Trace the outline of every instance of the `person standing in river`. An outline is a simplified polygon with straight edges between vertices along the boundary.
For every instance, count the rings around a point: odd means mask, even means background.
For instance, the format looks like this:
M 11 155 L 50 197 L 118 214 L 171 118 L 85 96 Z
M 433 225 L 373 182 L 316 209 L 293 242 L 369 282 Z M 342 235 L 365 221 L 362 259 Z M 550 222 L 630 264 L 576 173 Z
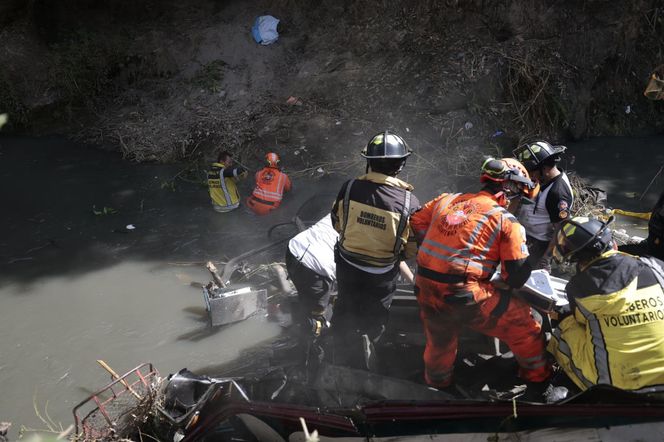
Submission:
M 266 215 L 279 207 L 283 199 L 284 193 L 291 191 L 292 185 L 290 178 L 285 173 L 281 171 L 279 164 L 280 160 L 279 156 L 273 152 L 268 152 L 265 157 L 267 166 L 257 172 L 255 176 L 256 184 L 252 194 L 248 197 L 246 202 L 247 206 L 254 214 L 261 215 Z
M 240 196 L 237 187 L 237 182 L 247 177 L 247 170 L 241 166 L 234 166 L 234 161 L 231 154 L 227 151 L 223 151 L 218 154 L 217 162 L 213 163 L 208 173 L 207 179 L 210 197 L 214 210 L 222 213 L 229 212 L 238 208 L 240 204 Z

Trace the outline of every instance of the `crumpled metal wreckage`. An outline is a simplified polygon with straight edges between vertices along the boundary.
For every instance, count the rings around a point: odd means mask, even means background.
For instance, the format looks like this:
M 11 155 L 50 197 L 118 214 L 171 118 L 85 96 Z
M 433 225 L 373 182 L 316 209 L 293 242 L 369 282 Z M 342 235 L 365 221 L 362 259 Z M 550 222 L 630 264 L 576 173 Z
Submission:
M 601 385 L 580 393 L 573 384 L 553 385 L 558 390 L 547 391 L 549 403 L 532 403 L 520 401 L 526 385 L 516 376 L 517 364 L 511 352 L 492 339 L 470 332 L 461 335 L 453 388 L 441 392 L 422 383 L 424 339 L 412 286 L 402 283 L 398 287 L 392 306 L 389 328 L 376 347 L 381 362 L 375 372 L 333 365 L 328 357 L 311 364 L 303 354 L 302 343 L 293 327 L 287 328 L 282 336 L 244 352 L 236 361 L 206 371 L 212 376 L 201 376 L 184 369 L 162 381 L 149 429 L 162 440 L 186 441 L 203 440 L 305 440 L 308 429 L 316 430 L 320 440 L 343 437 L 349 440 L 386 439 L 394 440 L 451 435 L 488 440 L 509 432 L 523 440 L 539 440 L 543 437 L 589 438 L 621 435 L 642 440 L 659 440 L 664 432 L 664 398 L 636 394 Z M 231 323 L 261 311 L 289 326 L 289 301 L 294 294 L 275 256 L 281 257 L 286 240 L 280 240 L 230 260 L 204 291 L 212 325 Z M 564 280 L 535 271 L 524 289 L 517 293 L 544 314 L 567 302 L 564 293 Z M 226 296 L 224 309 L 235 303 L 244 305 L 242 314 L 226 310 L 218 311 L 214 303 Z M 85 432 L 85 418 L 77 417 L 77 431 Z M 318 343 L 324 348 L 327 337 L 323 335 Z M 111 427 L 117 423 L 108 418 Z M 91 396 L 87 402 L 97 403 Z

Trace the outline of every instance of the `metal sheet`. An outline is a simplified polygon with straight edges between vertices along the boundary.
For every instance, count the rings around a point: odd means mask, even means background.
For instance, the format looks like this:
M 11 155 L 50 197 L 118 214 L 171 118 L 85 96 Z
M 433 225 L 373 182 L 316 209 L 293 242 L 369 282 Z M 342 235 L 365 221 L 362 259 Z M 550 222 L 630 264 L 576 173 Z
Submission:
M 217 326 L 224 325 L 240 321 L 246 319 L 260 310 L 266 308 L 267 304 L 267 291 L 263 289 L 261 290 L 252 290 L 250 286 L 226 292 L 217 293 L 211 292 L 206 288 L 202 289 L 208 312 L 211 326 Z

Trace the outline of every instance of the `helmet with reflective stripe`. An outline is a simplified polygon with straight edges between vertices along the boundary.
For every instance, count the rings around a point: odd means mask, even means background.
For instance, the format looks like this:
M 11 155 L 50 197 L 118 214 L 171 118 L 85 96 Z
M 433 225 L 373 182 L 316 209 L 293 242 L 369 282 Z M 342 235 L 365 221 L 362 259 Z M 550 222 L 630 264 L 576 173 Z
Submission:
M 612 216 L 606 223 L 599 220 L 586 217 L 575 217 L 564 221 L 560 225 L 555 235 L 553 251 L 552 255 L 555 260 L 559 262 L 575 262 L 581 260 L 591 259 L 598 256 L 612 247 L 612 234 L 608 226 L 613 220 Z
M 560 160 L 560 155 L 565 152 L 567 146 L 559 145 L 553 145 L 545 141 L 538 141 L 521 146 L 513 150 L 513 153 L 516 159 L 522 163 L 529 172 L 537 169 L 546 161 L 550 159 L 556 162 Z
M 277 167 L 280 160 L 279 156 L 275 153 L 274 152 L 271 152 L 267 153 L 265 158 L 267 162 L 270 167 Z
M 404 140 L 399 136 L 386 130 L 387 131 L 377 134 L 372 138 L 364 149 L 361 154 L 364 158 L 371 159 L 402 159 L 408 157 L 412 152 Z
M 493 182 L 501 184 L 504 191 L 512 196 L 516 196 L 520 193 L 529 198 L 533 198 L 537 193 L 540 187 L 531 181 L 528 172 L 522 164 L 513 158 L 505 158 L 501 159 L 487 158 L 482 165 L 481 172 L 480 181 L 484 183 L 489 182 Z

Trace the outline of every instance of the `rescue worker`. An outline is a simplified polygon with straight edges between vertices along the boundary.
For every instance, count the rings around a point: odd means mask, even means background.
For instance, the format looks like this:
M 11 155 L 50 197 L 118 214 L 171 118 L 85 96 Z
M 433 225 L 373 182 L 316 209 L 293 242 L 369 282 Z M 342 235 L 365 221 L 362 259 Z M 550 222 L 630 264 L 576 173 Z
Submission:
M 213 163 L 207 177 L 209 192 L 214 210 L 218 212 L 228 212 L 238 208 L 240 204 L 240 196 L 237 187 L 237 182 L 247 177 L 247 170 L 240 166 L 234 166 L 234 161 L 231 154 L 227 151 L 221 151 L 218 156 L 217 162 Z
M 529 278 L 531 269 L 527 262 L 528 254 L 524 229 L 513 215 L 506 209 L 512 201 L 522 197 L 532 197 L 536 187 L 521 164 L 512 158 L 498 159 L 489 158 L 482 165 L 480 178 L 483 188 L 477 193 L 456 194 L 444 193 L 426 204 L 410 221 L 420 244 L 417 256 L 416 294 L 426 337 L 424 358 L 426 383 L 432 387 L 444 389 L 453 385 L 453 373 L 458 344 L 458 333 L 465 327 L 501 340 L 507 344 L 514 354 L 519 366 L 519 374 L 529 385 L 542 391 L 551 372 L 551 367 L 546 357 L 545 342 L 540 323 L 533 318 L 529 305 L 519 298 L 510 296 L 509 290 L 499 290 L 490 280 L 500 263 L 500 277 L 504 286 L 519 289 Z
M 324 357 L 324 353 L 321 336 L 329 327 L 332 314 L 332 298 L 336 291 L 336 268 L 334 260 L 334 248 L 338 239 L 338 234 L 332 226 L 330 214 L 328 214 L 314 225 L 296 235 L 288 243 L 285 262 L 289 277 L 297 290 L 297 302 L 292 304 L 292 316 L 298 332 L 298 337 L 301 347 L 306 376 L 311 377 L 318 368 Z
M 285 257 L 286 266 L 289 276 L 298 292 L 298 305 L 295 312 L 296 320 L 305 334 L 318 337 L 327 326 L 331 316 L 330 305 L 330 299 L 336 279 L 336 268 L 334 260 L 334 248 L 338 239 L 338 234 L 332 226 L 329 214 L 312 226 L 298 234 L 289 241 Z
M 389 131 L 374 135 L 361 154 L 367 161 L 366 175 L 344 182 L 332 209 L 332 221 L 335 229 L 340 234 L 335 253 L 338 296 L 334 309 L 334 320 L 332 326 L 336 363 L 358 368 L 374 369 L 376 361 L 373 345 L 381 338 L 386 326 L 399 272 L 399 261 L 415 256 L 416 244 L 410 225 L 410 215 L 420 209 L 420 203 L 412 193 L 413 186 L 397 178 L 412 151 L 401 137 Z
M 577 271 L 565 288 L 570 303 L 568 308 L 560 312 L 559 322 L 547 347 L 564 371 L 580 389 L 584 390 L 600 383 L 631 391 L 645 393 L 664 391 L 664 262 L 654 258 L 639 258 L 617 251 L 608 224 L 595 219 L 576 217 L 562 222 L 556 235 L 553 256 L 558 261 L 576 262 Z
M 655 205 L 650 213 L 648 225 L 648 234 L 647 238 L 640 242 L 633 244 L 624 244 L 619 246 L 618 250 L 628 254 L 642 256 L 652 256 L 659 259 L 664 260 L 664 191 L 659 197 Z
M 291 181 L 287 175 L 280 170 L 279 166 L 280 158 L 276 153 L 270 152 L 265 155 L 267 166 L 256 173 L 255 178 L 256 184 L 252 194 L 246 201 L 247 207 L 254 213 L 258 215 L 266 215 L 280 206 L 284 193 L 290 191 L 292 187 Z
M 528 171 L 531 178 L 541 187 L 533 205 L 528 201 L 524 201 L 516 217 L 526 230 L 528 245 L 530 255 L 529 261 L 533 269 L 542 269 L 551 272 L 551 259 L 549 248 L 556 226 L 563 220 L 569 218 L 573 203 L 573 192 L 569 179 L 564 171 L 557 166 L 567 147 L 560 145 L 555 146 L 545 141 L 539 141 L 519 147 L 512 152 Z
M 664 192 L 663 192 L 652 210 L 648 225 L 648 236 L 646 240 L 647 244 L 648 252 L 651 256 L 664 260 Z

